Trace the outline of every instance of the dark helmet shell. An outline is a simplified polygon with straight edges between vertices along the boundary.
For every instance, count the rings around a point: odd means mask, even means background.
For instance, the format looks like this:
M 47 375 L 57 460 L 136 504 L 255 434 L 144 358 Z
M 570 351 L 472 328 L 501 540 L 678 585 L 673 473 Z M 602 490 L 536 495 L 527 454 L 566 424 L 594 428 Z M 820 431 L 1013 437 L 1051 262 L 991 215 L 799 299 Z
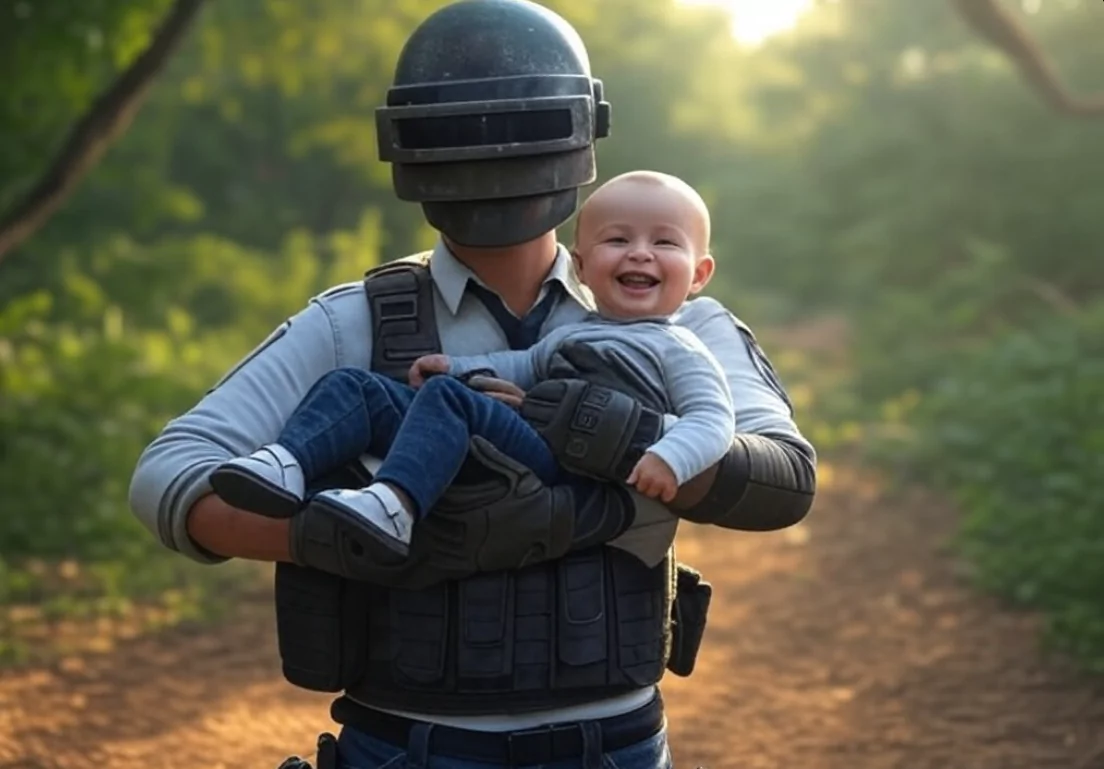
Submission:
M 603 100 L 602 83 L 591 77 L 587 52 L 577 32 L 560 16 L 529 0 L 461 0 L 436 11 L 415 30 L 401 52 L 386 105 L 376 110 L 380 159 L 391 163 L 395 193 L 402 199 L 421 203 L 428 221 L 456 243 L 474 246 L 505 246 L 529 240 L 551 230 L 571 216 L 577 206 L 578 188 L 595 180 L 594 142 L 609 133 L 610 106 Z

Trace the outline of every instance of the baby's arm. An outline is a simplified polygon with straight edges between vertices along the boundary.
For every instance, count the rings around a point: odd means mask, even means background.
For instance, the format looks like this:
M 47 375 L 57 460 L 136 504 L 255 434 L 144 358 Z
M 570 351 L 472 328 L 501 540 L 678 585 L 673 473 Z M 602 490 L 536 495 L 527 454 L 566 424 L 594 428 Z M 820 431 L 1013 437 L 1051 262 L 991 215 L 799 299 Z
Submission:
M 695 335 L 681 328 L 670 328 L 679 343 L 670 345 L 661 358 L 667 391 L 678 419 L 648 451 L 662 460 L 671 469 L 679 486 L 713 465 L 726 454 L 732 443 L 735 432 L 734 408 L 724 372 L 717 360 Z
M 448 356 L 448 375 L 458 376 L 481 369 L 492 369 L 499 378 L 512 382 L 522 389 L 527 390 L 546 377 L 550 359 L 565 334 L 558 328 L 527 349 L 521 350 L 508 350 L 469 356 Z

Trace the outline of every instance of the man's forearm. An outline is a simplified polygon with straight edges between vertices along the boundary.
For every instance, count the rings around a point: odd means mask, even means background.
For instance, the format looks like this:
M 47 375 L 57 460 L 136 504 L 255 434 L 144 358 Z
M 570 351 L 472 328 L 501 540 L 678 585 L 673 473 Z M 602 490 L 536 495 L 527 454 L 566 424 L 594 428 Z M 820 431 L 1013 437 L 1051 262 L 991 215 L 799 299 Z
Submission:
M 291 562 L 289 547 L 289 521 L 260 516 L 230 506 L 213 493 L 199 499 L 189 511 L 186 526 L 189 535 L 198 546 L 218 556 L 270 562 L 280 561 Z
M 683 485 L 672 505 L 681 517 L 692 522 L 712 524 L 725 528 L 752 531 L 769 531 L 785 528 L 801 521 L 807 514 L 815 497 L 816 475 L 814 458 L 800 447 L 783 439 L 745 434 L 736 437 L 728 453 L 718 464 Z

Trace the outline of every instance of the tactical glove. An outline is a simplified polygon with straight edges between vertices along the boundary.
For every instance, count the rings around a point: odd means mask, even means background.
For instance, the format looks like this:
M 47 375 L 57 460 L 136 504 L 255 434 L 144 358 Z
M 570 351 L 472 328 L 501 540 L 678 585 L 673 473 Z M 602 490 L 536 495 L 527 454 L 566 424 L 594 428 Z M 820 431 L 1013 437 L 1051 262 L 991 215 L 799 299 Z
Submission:
M 471 458 L 487 468 L 486 480 L 476 484 L 453 486 L 426 517 L 415 525 L 409 558 L 385 563 L 368 556 L 364 536 L 325 511 L 309 506 L 291 519 L 291 557 L 296 563 L 351 579 L 411 590 L 479 572 L 516 569 L 534 562 L 558 558 L 570 550 L 615 538 L 629 526 L 632 516 L 631 499 L 618 488 L 596 483 L 580 492 L 579 485 L 544 486 L 530 469 L 501 453 L 486 440 L 475 436 L 470 449 Z
M 646 449 L 658 440 L 662 433 L 662 416 L 641 406 L 635 399 L 621 392 L 579 379 L 557 379 L 539 383 L 527 392 L 520 413 L 547 441 L 556 457 L 567 470 L 605 480 L 624 481 Z
M 540 383 L 528 392 L 520 410 L 521 415 L 541 433 L 562 465 L 573 472 L 608 480 L 623 482 L 648 447 L 662 436 L 663 415 L 644 407 L 639 400 L 641 395 L 653 394 L 662 399 L 666 394 L 655 391 L 656 385 L 640 375 L 639 368 L 617 348 L 599 348 L 585 342 L 569 341 L 559 346 L 549 366 L 550 381 Z

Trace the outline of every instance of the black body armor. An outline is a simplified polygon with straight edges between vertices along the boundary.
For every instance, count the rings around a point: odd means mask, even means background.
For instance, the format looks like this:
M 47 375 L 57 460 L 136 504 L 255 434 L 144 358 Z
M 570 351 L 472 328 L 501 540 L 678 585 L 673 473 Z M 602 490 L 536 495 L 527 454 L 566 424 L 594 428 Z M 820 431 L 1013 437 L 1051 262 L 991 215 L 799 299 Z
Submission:
M 352 581 L 292 564 L 276 565 L 277 623 L 285 677 L 295 685 L 319 691 L 345 691 L 348 696 L 335 711 L 335 719 L 355 702 L 412 712 L 471 715 L 548 709 L 602 699 L 658 683 L 666 669 L 689 676 L 701 641 L 711 589 L 694 570 L 676 565 L 671 553 L 656 567 L 648 567 L 634 556 L 613 547 L 596 546 L 514 571 L 480 574 L 414 591 Z M 424 255 L 371 270 L 364 282 L 372 306 L 373 368 L 401 379 L 415 358 L 440 349 L 433 311 L 433 289 Z M 342 478 L 330 477 L 323 483 L 361 486 L 370 479 L 359 465 Z M 631 393 L 649 403 L 649 393 Z

